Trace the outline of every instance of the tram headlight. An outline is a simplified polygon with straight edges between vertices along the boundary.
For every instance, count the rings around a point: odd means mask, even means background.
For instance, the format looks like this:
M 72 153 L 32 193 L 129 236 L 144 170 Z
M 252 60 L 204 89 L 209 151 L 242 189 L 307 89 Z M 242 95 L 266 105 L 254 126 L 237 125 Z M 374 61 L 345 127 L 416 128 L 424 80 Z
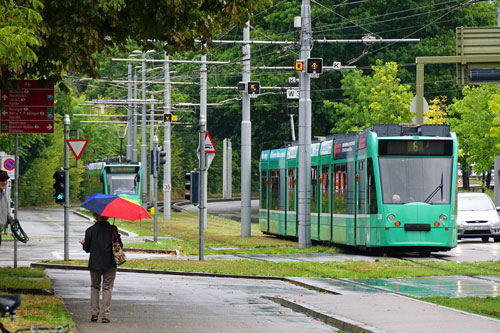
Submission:
M 439 221 L 443 223 L 447 221 L 447 216 L 445 214 L 441 214 L 439 217 Z
M 387 221 L 391 223 L 394 221 L 395 221 L 396 218 L 394 214 L 391 214 L 387 215 Z

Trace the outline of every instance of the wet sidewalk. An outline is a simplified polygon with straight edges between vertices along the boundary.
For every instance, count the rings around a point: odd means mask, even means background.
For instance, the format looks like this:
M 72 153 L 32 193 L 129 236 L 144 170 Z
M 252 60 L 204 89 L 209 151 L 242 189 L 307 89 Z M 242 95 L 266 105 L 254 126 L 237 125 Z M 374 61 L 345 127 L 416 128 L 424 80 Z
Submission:
M 434 296 L 461 297 L 474 295 L 479 297 L 498 296 L 500 289 L 500 278 L 496 276 L 467 277 L 461 276 L 445 276 L 405 279 L 384 279 L 362 280 L 318 278 L 280 278 L 266 279 L 266 277 L 237 278 L 257 285 L 278 283 L 291 284 L 308 289 L 301 292 L 260 295 L 264 298 L 296 312 L 304 314 L 322 321 L 336 328 L 349 332 L 400 332 L 404 333 L 419 332 L 453 333 L 460 332 L 500 332 L 500 320 L 477 315 L 421 301 L 408 296 Z M 224 279 L 235 279 L 228 275 L 187 273 L 174 272 L 176 276 L 217 278 L 218 284 L 225 285 Z M 154 271 L 119 268 L 119 272 L 164 274 L 167 280 L 169 272 Z M 63 268 L 59 265 L 36 264 L 50 268 Z M 73 269 L 69 266 L 65 269 Z

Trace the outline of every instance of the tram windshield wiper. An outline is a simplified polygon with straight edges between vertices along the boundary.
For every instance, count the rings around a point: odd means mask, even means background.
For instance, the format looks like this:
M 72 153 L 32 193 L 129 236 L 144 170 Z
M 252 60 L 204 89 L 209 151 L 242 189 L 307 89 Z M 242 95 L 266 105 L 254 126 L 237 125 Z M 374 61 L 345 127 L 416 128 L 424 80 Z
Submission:
M 429 203 L 429 202 L 436 193 L 440 190 L 441 190 L 441 201 L 443 201 L 443 171 L 441 174 L 441 181 L 440 183 L 434 190 L 424 201 L 424 203 Z

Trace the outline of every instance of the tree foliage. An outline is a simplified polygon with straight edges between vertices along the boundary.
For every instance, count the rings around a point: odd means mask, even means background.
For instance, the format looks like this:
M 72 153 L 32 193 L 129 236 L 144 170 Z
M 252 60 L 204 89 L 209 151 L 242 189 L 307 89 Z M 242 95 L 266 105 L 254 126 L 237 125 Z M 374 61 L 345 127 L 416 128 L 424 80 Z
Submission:
M 398 72 L 398 68 L 397 64 L 392 62 L 382 65 L 382 61 L 377 61 L 377 65 L 373 67 L 373 75 L 363 75 L 362 71 L 356 70 L 347 72 L 342 80 L 342 85 L 345 94 L 346 102 L 333 102 L 325 101 L 325 107 L 334 109 L 339 120 L 332 129 L 332 133 L 345 133 L 355 129 L 361 129 L 374 124 L 388 124 L 407 123 L 411 121 L 411 115 L 409 111 L 409 107 L 413 96 L 410 90 L 410 86 L 402 84 L 397 76 Z
M 0 33 L 0 79 L 7 73 L 20 74 L 27 68 L 31 67 L 37 62 L 38 58 L 35 49 L 43 45 L 43 40 L 38 26 L 42 23 L 42 17 L 40 13 L 43 7 L 42 1 L 36 0 L 30 0 L 21 2 L 13 0 L 0 0 Z
M 45 0 L 43 5 L 39 0 L 1 0 L 0 9 L 4 9 L 7 15 L 0 19 L 1 36 L 7 36 L 5 46 L 8 56 L 0 57 L 1 72 L 0 77 L 4 84 L 10 78 L 38 77 L 54 82 L 62 80 L 63 70 L 94 76 L 98 75 L 97 69 L 98 64 L 93 56 L 97 53 L 108 52 L 115 47 L 125 49 L 128 38 L 136 40 L 145 49 L 153 48 L 153 41 L 162 41 L 165 51 L 172 53 L 181 50 L 197 50 L 201 52 L 201 47 L 196 45 L 195 40 L 200 39 L 209 43 L 215 34 L 226 31 L 231 24 L 242 26 L 251 18 L 254 10 L 262 10 L 270 4 L 270 0 L 257 0 L 249 2 L 242 0 L 216 1 L 204 0 L 167 0 L 163 1 L 149 0 L 140 1 L 124 0 L 79 0 L 71 1 Z M 17 55 L 17 59 L 9 66 L 11 55 Z
M 498 100 L 499 87 L 488 85 L 473 87 L 467 86 L 463 88 L 464 99 L 455 99 L 453 104 L 450 107 L 450 114 L 455 117 L 450 120 L 452 129 L 456 132 L 459 139 L 459 145 L 463 153 L 461 166 L 467 166 L 475 162 L 474 169 L 477 173 L 489 173 L 493 165 L 494 156 L 499 154 L 500 150 L 497 145 L 500 139 L 492 134 L 497 132 L 492 129 L 494 120 L 498 115 L 498 109 L 495 103 L 490 103 L 490 101 Z

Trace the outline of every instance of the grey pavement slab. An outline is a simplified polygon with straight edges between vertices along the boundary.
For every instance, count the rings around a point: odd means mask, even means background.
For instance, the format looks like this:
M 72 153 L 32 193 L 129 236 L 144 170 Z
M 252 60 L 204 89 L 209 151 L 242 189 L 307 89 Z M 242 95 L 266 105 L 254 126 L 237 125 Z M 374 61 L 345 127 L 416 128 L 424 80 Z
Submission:
M 90 292 L 90 277 L 88 271 L 47 270 L 48 275 L 54 284 L 57 295 L 61 297 L 76 324 L 79 333 L 96 332 L 222 332 L 240 333 L 269 332 L 332 332 L 336 329 L 301 313 L 279 305 L 266 298 L 278 296 L 300 298 L 306 295 L 322 297 L 322 294 L 307 290 L 282 281 L 267 281 L 227 278 L 215 278 L 159 275 L 138 273 L 118 273 L 115 282 L 111 312 L 111 323 L 90 322 L 89 296 Z
M 443 333 L 500 332 L 500 320 L 475 315 L 441 306 L 428 303 L 389 293 L 356 293 L 343 295 L 324 295 L 327 297 L 304 296 L 300 298 L 300 304 L 306 304 L 317 309 L 321 309 L 324 313 L 333 317 L 351 319 L 368 327 L 376 328 L 376 330 L 367 329 L 368 331 L 400 333 Z M 295 299 L 289 299 L 292 303 Z

